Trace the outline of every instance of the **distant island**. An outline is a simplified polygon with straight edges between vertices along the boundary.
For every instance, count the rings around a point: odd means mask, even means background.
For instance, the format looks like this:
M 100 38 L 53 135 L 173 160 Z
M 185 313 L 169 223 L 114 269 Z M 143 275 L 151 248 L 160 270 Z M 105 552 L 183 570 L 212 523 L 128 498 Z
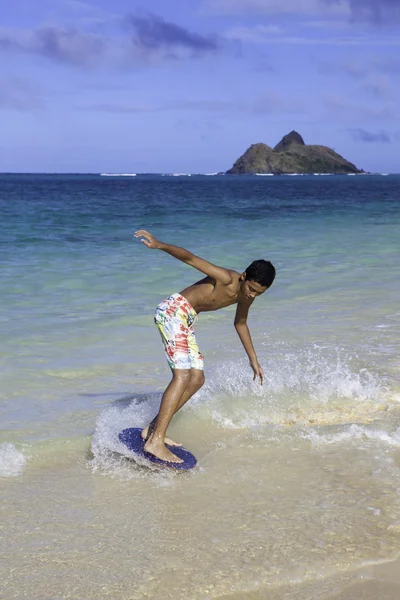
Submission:
M 324 173 L 335 174 L 364 173 L 353 164 L 328 147 L 320 145 L 307 145 L 299 133 L 293 131 L 283 137 L 281 141 L 273 148 L 263 143 L 258 143 L 251 145 L 226 173 L 235 175 L 246 174 L 301 174 Z

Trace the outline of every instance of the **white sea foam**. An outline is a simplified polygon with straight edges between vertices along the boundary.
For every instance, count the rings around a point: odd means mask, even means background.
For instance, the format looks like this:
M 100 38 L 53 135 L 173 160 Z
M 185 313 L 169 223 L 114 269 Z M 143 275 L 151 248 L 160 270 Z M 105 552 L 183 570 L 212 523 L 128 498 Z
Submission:
M 4 442 L 5 443 L 0 444 L 0 477 L 9 477 L 16 476 L 20 475 L 23 471 L 27 463 L 27 459 L 22 452 L 21 452 L 12 444 Z
M 356 360 L 342 352 L 313 347 L 301 353 L 297 351 L 288 352 L 286 346 L 281 353 L 275 347 L 273 355 L 269 346 L 268 351 L 258 353 L 265 372 L 264 386 L 252 381 L 251 371 L 247 361 L 235 359 L 220 362 L 207 371 L 206 383 L 185 408 L 188 412 L 184 418 L 197 421 L 196 428 L 209 427 L 210 418 L 216 426 L 228 430 L 251 429 L 270 425 L 307 427 L 341 425 L 354 423 L 365 424 L 386 414 L 389 407 L 397 407 L 396 399 L 389 390 L 383 378 L 359 365 Z M 161 397 L 161 392 L 129 397 L 116 402 L 110 407 L 103 411 L 98 419 L 92 445 L 93 459 L 91 467 L 113 475 L 132 477 L 132 465 L 120 456 L 135 458 L 118 439 L 118 435 L 123 429 L 131 427 L 144 427 L 157 413 Z M 358 431 L 353 429 L 340 434 L 346 437 Z M 390 433 L 392 445 L 397 443 L 397 437 Z
M 102 173 L 99 175 L 106 177 L 136 177 L 137 174 L 135 173 Z
M 382 429 L 378 429 L 371 425 L 364 425 L 352 424 L 334 432 L 322 432 L 315 430 L 308 432 L 306 436 L 314 445 L 325 444 L 336 444 L 346 442 L 358 441 L 363 439 L 381 443 L 393 447 L 400 447 L 400 427 L 390 433 Z
M 356 421 L 368 421 L 376 415 L 387 409 L 389 403 L 394 403 L 388 394 L 384 381 L 365 369 L 352 370 L 348 360 L 337 357 L 324 357 L 319 349 L 313 349 L 301 356 L 288 354 L 272 359 L 267 358 L 262 361 L 265 373 L 265 381 L 263 386 L 249 381 L 249 367 L 246 361 L 234 361 L 221 363 L 213 372 L 194 400 L 194 404 L 204 404 L 204 409 L 210 412 L 214 420 L 225 428 L 244 428 L 270 424 L 301 425 L 345 423 Z
M 133 469 L 132 460 L 136 462 L 158 472 L 159 468 L 148 461 L 139 458 L 126 447 L 119 439 L 119 433 L 126 428 L 137 427 L 145 427 L 158 411 L 160 400 L 160 394 L 147 394 L 146 398 L 138 397 L 125 398 L 115 402 L 111 407 L 103 411 L 97 421 L 92 441 L 92 458 L 89 463 L 93 472 L 100 471 L 112 477 L 116 477 L 120 479 L 129 479 L 146 476 L 147 471 L 142 469 Z M 170 473 L 160 475 L 159 483 L 163 484 L 169 480 Z M 132 459 L 126 462 L 126 458 Z
M 190 173 L 162 173 L 159 175 L 166 177 L 190 177 L 193 175 Z
M 364 438 L 370 444 L 385 444 L 395 448 L 400 447 L 400 429 L 391 432 L 384 423 L 379 425 L 376 419 L 385 419 L 389 408 L 398 407 L 381 377 L 355 365 L 349 357 L 324 353 L 323 349 L 313 348 L 302 354 L 284 352 L 268 358 L 271 348 L 264 357 L 260 354 L 265 373 L 264 386 L 252 381 L 247 360 L 233 360 L 221 362 L 207 373 L 206 383 L 185 408 L 184 419 L 188 428 L 194 427 L 201 439 L 203 428 L 209 436 L 211 426 L 225 431 L 228 435 L 235 430 L 247 430 L 266 433 L 267 437 L 293 435 L 309 440 L 314 446 L 338 443 L 347 444 L 357 440 L 357 447 L 364 448 Z M 92 443 L 91 469 L 114 478 L 129 480 L 155 475 L 155 467 L 151 467 L 147 461 L 140 460 L 121 443 L 118 436 L 123 429 L 131 427 L 144 427 L 157 413 L 161 397 L 161 392 L 134 396 L 119 400 L 102 412 L 97 421 Z M 172 474 L 160 476 L 159 485 L 170 485 Z M 143 464 L 153 470 L 143 469 Z M 135 468 L 136 462 L 142 468 Z

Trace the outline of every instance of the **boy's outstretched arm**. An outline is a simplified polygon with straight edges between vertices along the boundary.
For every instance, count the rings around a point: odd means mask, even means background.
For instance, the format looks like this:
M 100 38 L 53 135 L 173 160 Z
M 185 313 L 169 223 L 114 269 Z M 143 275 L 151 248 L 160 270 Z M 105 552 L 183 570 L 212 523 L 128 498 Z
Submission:
M 134 233 L 135 238 L 142 238 L 141 241 L 149 248 L 162 250 L 177 259 L 195 268 L 201 272 L 224 284 L 229 285 L 232 281 L 231 273 L 227 269 L 215 265 L 193 254 L 189 251 L 183 248 L 162 242 L 158 240 L 150 233 L 145 230 L 139 230 Z
M 258 376 L 259 380 L 262 385 L 264 381 L 264 372 L 258 361 L 257 356 L 252 341 L 250 332 L 247 323 L 247 318 L 249 309 L 254 299 L 244 302 L 238 304 L 235 317 L 234 324 L 236 330 L 247 354 L 249 358 L 250 364 L 254 374 L 254 381 Z

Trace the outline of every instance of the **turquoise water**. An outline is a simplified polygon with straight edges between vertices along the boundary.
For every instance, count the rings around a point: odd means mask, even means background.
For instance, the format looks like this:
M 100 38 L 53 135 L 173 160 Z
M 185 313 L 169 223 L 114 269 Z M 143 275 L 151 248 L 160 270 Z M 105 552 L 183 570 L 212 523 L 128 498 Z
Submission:
M 255 258 L 266 257 L 276 265 L 278 276 L 273 288 L 253 306 L 250 323 L 253 336 L 264 361 L 290 351 L 302 365 L 305 350 L 317 344 L 349 358 L 357 353 L 358 366 L 385 380 L 398 373 L 400 177 L 277 177 L 273 178 L 167 177 L 106 178 L 98 176 L 2 176 L 0 183 L 2 270 L 1 311 L 2 338 L 1 361 L 1 416 L 4 429 L 13 431 L 4 441 L 28 441 L 48 435 L 90 434 L 100 408 L 118 394 L 144 393 L 157 390 L 169 376 L 152 320 L 153 311 L 160 299 L 194 281 L 199 274 L 168 256 L 146 249 L 132 238 L 132 232 L 141 226 L 165 241 L 184 246 L 208 260 L 241 271 Z M 209 370 L 224 364 L 225 359 L 243 359 L 243 351 L 233 334 L 231 324 L 234 307 L 202 318 L 197 330 Z
M 27 487 L 37 500 L 35 522 L 50 514 L 53 525 L 66 519 L 72 546 L 97 574 L 69 597 L 101 599 L 100 588 L 109 585 L 106 597 L 119 597 L 134 568 L 137 583 L 153 576 L 152 598 L 184 598 L 190 580 L 198 591 L 189 597 L 204 598 L 325 574 L 334 563 L 339 570 L 368 561 L 394 558 L 398 544 L 393 525 L 400 520 L 398 454 L 400 439 L 400 200 L 400 176 L 211 177 L 6 175 L 0 178 L 1 231 L 0 470 L 7 491 L 13 527 L 19 529 L 19 550 L 27 561 L 26 587 L 29 591 L 29 570 L 36 560 L 25 537 Z M 121 458 L 117 432 L 126 427 L 144 425 L 155 413 L 170 374 L 153 320 L 154 308 L 163 298 L 201 277 L 196 271 L 161 252 L 149 250 L 131 236 L 137 228 L 146 228 L 163 241 L 180 245 L 210 261 L 240 271 L 257 258 L 271 259 L 278 272 L 273 287 L 253 304 L 248 323 L 266 378 L 263 388 L 252 382 L 252 373 L 233 327 L 234 307 L 200 315 L 196 337 L 205 356 L 206 385 L 172 423 L 172 433 L 190 447 L 199 459 L 199 471 L 186 481 L 148 472 Z M 112 553 L 92 554 L 81 536 L 90 512 L 94 528 L 85 532 L 93 547 L 101 546 L 100 530 L 111 518 L 120 535 L 146 538 L 142 557 L 128 555 L 115 565 L 113 584 L 104 581 L 104 569 L 117 558 Z M 147 553 L 154 558 L 159 550 L 148 539 L 149 513 L 167 516 L 162 526 L 174 537 L 174 559 L 181 568 L 178 585 L 174 578 L 160 579 L 140 562 Z M 54 584 L 56 547 L 63 535 L 56 526 L 48 533 L 55 544 L 37 581 L 38 597 L 67 597 L 61 578 Z M 179 511 L 183 511 L 197 538 L 179 532 Z M 179 563 L 186 551 L 190 557 L 200 552 L 197 567 Z M 78 498 L 85 503 L 86 517 L 72 509 Z M 208 525 L 195 521 L 207 508 Z M 132 598 L 147 597 L 141 583 Z M 315 543 L 321 551 L 318 560 L 310 560 Z M 326 516 L 309 525 L 310 516 L 321 512 Z M 192 513 L 178 503 L 190 497 Z M 9 560 L 10 574 L 18 562 L 18 554 Z M 113 497 L 120 497 L 121 512 L 113 504 Z M 209 583 L 211 564 L 218 566 Z M 170 513 L 171 494 L 176 513 Z M 250 551 L 254 563 L 245 563 Z

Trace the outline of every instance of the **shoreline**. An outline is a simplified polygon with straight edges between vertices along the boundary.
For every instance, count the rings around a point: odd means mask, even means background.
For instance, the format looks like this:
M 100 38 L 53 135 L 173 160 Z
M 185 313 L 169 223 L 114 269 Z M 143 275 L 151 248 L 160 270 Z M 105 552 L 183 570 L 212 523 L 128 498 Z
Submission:
M 352 570 L 345 574 L 329 576 L 325 578 L 279 587 L 264 587 L 258 590 L 246 592 L 242 591 L 217 596 L 212 600 L 400 600 L 400 555 L 393 560 L 369 564 Z

